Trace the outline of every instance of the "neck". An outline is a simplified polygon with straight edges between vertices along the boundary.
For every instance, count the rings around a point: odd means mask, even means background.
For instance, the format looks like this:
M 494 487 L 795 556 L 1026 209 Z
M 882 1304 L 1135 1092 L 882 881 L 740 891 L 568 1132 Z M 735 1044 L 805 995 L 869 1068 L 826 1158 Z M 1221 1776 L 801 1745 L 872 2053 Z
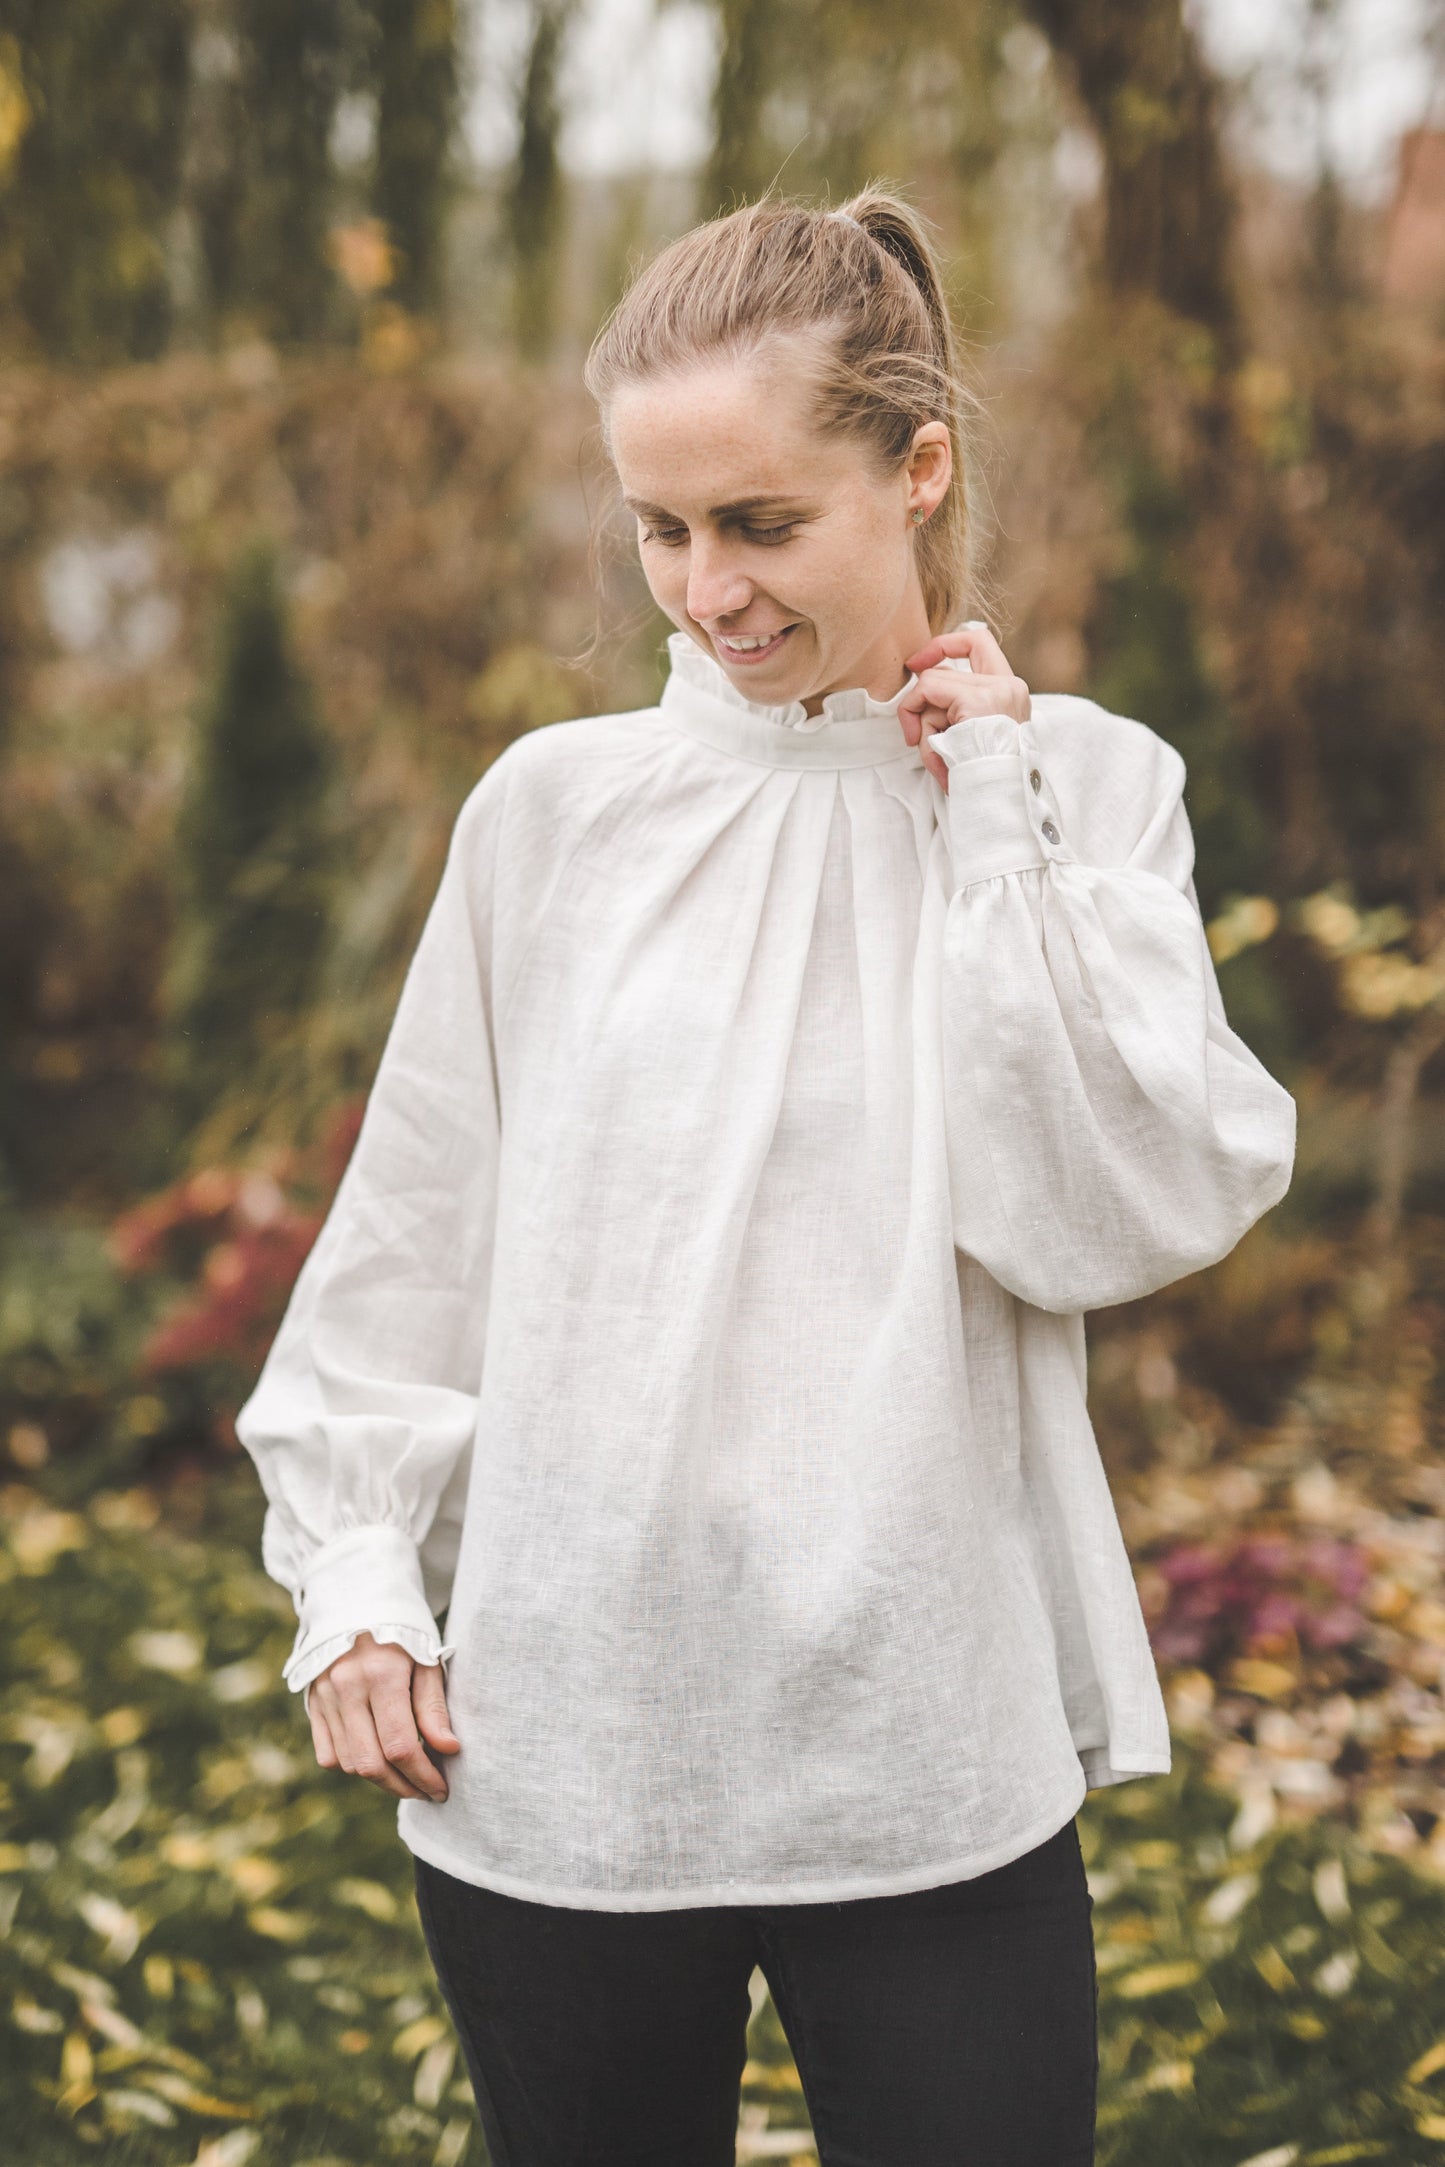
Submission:
M 847 672 L 804 697 L 803 704 L 809 717 L 823 713 L 823 700 L 832 692 L 862 687 L 873 699 L 887 701 L 902 690 L 910 675 L 905 658 L 918 651 L 934 636 L 916 578 L 909 581 L 909 588 L 893 620 L 870 646 L 848 666 Z

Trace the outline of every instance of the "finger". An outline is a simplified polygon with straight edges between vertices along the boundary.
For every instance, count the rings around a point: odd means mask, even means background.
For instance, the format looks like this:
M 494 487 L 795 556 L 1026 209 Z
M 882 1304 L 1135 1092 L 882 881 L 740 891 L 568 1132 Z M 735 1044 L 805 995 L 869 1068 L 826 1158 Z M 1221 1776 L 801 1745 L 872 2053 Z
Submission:
M 994 710 L 1006 686 L 1011 691 L 1013 680 L 996 681 L 989 678 L 963 674 L 940 667 L 923 672 L 911 688 L 900 697 L 899 715 L 920 715 L 927 727 L 934 716 L 946 717 L 946 722 L 932 722 L 932 727 L 943 727 L 970 714 L 981 714 Z
M 350 1773 L 345 1754 L 345 1726 L 335 1688 L 332 1674 L 329 1670 L 312 1683 L 308 1697 L 308 1712 L 315 1721 L 318 1716 L 325 1727 L 335 1759 L 332 1764 Z
M 1009 681 L 1015 674 L 994 634 L 984 626 L 973 631 L 974 645 L 971 651 L 971 658 L 975 671 L 981 669 L 983 674 L 1000 676 Z
M 440 1803 L 447 1795 L 446 1780 L 427 1755 L 415 1718 L 409 1680 L 390 1683 L 373 1694 L 371 1706 L 380 1748 L 390 1766 L 426 1797 Z
M 949 656 L 967 656 L 971 653 L 972 632 L 960 632 L 935 636 L 916 652 L 904 658 L 906 668 L 920 675 L 924 670 L 937 667 Z
M 450 1725 L 442 1667 L 439 1663 L 431 1666 L 417 1665 L 412 1676 L 412 1703 L 417 1725 L 426 1743 L 445 1754 L 460 1751 L 460 1742 Z
M 309 1718 L 315 1755 L 318 1765 L 326 1769 L 336 1769 L 340 1765 L 330 1728 L 316 1703 L 314 1686 L 308 1700 L 307 1713 Z
M 369 1701 L 359 1705 L 353 1702 L 345 1704 L 348 1748 L 352 1763 L 352 1772 L 397 1797 L 418 1798 L 428 1795 L 392 1764 L 383 1748 Z
M 1010 677 L 1014 674 L 998 641 L 985 625 L 964 627 L 938 635 L 915 654 L 906 658 L 906 666 L 918 673 L 937 666 L 947 657 L 967 657 L 976 673 L 993 674 Z
M 1028 689 L 1022 680 L 1012 676 L 964 675 L 942 667 L 924 672 L 906 698 L 910 704 L 909 711 L 921 712 L 926 727 L 946 727 L 952 723 L 994 714 L 1006 715 L 1018 723 L 1026 719 L 1031 711 Z

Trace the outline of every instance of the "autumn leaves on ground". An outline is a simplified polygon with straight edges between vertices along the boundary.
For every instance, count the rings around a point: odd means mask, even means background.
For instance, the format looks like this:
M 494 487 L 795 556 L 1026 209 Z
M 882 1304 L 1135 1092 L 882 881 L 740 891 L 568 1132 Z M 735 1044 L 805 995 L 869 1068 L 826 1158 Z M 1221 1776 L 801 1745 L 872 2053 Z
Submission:
M 106 1484 L 68 1502 L 48 1463 L 5 1491 L 0 1581 L 8 1662 L 0 1718 L 6 1840 L 0 1852 L 0 1918 L 10 2043 L 3 2091 L 12 2155 L 36 2167 L 99 2157 L 140 2167 L 289 2167 L 485 2158 L 455 2046 L 422 1950 L 391 1805 L 371 1789 L 317 1771 L 278 1672 L 293 1630 L 288 1603 L 256 1565 L 259 1512 L 253 1481 L 237 1462 L 204 1475 L 183 1466 L 166 1482 Z M 1216 1475 L 1182 1466 L 1122 1479 L 1157 1626 L 1177 1727 L 1175 1772 L 1091 1794 L 1080 1817 L 1096 1910 L 1102 2057 L 1100 2157 L 1116 2166 L 1432 2161 L 1445 2153 L 1445 1860 L 1425 1829 L 1444 1604 L 1430 1464 L 1397 1397 L 1386 1492 L 1367 1499 L 1325 1461 L 1373 1457 L 1372 1439 L 1352 1432 L 1372 1394 L 1358 1376 L 1312 1393 Z M 756 1996 L 738 2158 L 813 2159 L 795 2071 L 771 2004 Z M 1198 1392 L 1167 1393 L 1166 1356 L 1153 1323 L 1108 1338 L 1110 1393 L 1139 1392 L 1176 1460 L 1209 1410 Z

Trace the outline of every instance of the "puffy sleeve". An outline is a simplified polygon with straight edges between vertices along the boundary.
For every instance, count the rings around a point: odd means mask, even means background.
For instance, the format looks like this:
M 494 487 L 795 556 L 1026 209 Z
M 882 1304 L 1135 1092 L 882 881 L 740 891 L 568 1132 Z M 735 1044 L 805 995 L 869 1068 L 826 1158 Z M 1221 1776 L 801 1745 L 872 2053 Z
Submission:
M 1018 1297 L 1046 1311 L 1073 1313 L 1136 1299 L 1223 1258 L 1289 1187 L 1295 1153 L 1296 1103 L 1228 1024 L 1197 901 L 1183 757 L 1154 731 L 1087 701 L 1055 696 L 1022 725 L 1002 714 L 959 721 L 930 740 L 950 771 L 942 803 L 952 878 L 943 934 L 942 1038 L 951 1199 L 956 1243 Z
M 430 1665 L 445 1658 L 432 1605 L 445 1605 L 446 1588 L 427 1549 L 442 1501 L 466 1480 L 477 1410 L 489 1292 L 500 1132 L 492 1027 L 492 892 L 501 784 L 494 767 L 471 791 L 454 824 L 443 872 L 408 970 L 350 1159 L 318 1237 L 304 1262 L 255 1387 L 236 1417 L 237 1436 L 254 1460 L 268 1501 L 262 1542 L 265 1567 L 294 1597 L 300 1628 L 283 1676 L 301 1692 L 366 1630 Z

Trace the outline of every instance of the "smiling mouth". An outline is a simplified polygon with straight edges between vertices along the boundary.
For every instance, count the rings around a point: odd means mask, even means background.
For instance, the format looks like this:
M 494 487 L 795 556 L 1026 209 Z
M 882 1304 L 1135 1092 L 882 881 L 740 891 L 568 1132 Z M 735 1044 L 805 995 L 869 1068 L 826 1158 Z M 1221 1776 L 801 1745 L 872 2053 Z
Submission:
M 767 660 L 777 653 L 795 626 L 788 625 L 771 635 L 739 635 L 730 637 L 715 632 L 710 635 L 719 658 L 731 664 L 750 666 Z

